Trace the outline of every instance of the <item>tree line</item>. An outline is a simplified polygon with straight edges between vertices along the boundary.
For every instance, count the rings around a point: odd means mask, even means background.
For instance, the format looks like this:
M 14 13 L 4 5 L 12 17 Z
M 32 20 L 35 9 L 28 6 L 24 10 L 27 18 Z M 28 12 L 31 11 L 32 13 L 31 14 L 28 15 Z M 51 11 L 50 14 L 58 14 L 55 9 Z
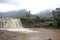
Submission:
M 49 18 L 44 18 L 37 16 L 36 17 L 36 18 L 29 17 L 32 16 L 30 14 L 30 10 L 28 14 L 25 14 L 27 15 L 23 18 L 21 18 L 24 26 L 24 22 L 26 27 L 27 24 L 30 28 L 32 24 L 32 27 L 46 27 L 50 28 L 48 27 L 55 28 L 60 28 L 60 11 L 52 10 L 52 12 L 51 12 L 53 16 Z

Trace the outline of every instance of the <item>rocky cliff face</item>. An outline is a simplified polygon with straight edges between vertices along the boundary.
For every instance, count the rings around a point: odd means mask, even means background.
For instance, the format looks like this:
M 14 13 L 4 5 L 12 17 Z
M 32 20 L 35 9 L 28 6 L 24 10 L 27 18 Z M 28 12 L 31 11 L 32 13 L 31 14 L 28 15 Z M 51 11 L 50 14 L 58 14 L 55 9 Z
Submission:
M 21 28 L 22 28 L 22 24 L 20 19 L 10 18 L 0 17 L 0 28 L 3 28 L 8 29 L 6 28 L 10 29 Z

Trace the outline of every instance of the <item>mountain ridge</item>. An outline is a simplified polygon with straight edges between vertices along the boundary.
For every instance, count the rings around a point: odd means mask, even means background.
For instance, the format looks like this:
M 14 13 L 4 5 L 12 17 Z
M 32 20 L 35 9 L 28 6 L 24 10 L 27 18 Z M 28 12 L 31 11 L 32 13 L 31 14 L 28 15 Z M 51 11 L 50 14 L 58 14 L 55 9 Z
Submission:
M 28 12 L 26 9 L 22 9 L 22 10 L 13 11 L 5 12 L 0 12 L 0 18 L 1 16 L 6 17 L 10 17 L 17 18 L 21 18 L 25 17 Z M 31 14 L 31 17 L 35 18 L 36 16 L 43 17 L 51 17 L 52 15 L 51 10 L 47 10 L 37 13 L 34 15 Z

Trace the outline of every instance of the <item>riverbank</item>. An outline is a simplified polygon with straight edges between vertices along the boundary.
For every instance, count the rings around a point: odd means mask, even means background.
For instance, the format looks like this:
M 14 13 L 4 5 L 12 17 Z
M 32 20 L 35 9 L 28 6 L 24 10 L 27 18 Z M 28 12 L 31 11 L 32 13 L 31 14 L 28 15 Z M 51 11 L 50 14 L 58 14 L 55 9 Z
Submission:
M 60 30 L 58 29 L 54 30 L 56 29 L 50 30 L 51 29 L 38 28 L 30 28 L 28 29 L 35 31 L 39 31 L 37 32 L 30 32 L 26 33 L 22 32 L 19 32 L 15 31 L 17 32 L 12 31 L 2 30 L 0 30 L 0 40 L 47 40 L 51 38 L 53 40 L 60 40 Z M 26 29 L 27 29 L 27 28 L 26 27 Z

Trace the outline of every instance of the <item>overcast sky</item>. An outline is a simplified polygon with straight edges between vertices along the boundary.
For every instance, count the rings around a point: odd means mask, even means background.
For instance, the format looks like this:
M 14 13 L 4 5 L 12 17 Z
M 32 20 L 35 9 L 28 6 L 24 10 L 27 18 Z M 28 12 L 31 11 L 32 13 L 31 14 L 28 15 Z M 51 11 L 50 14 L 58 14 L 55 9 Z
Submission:
M 40 12 L 47 9 L 54 9 L 58 7 L 60 7 L 60 0 L 0 0 L 0 11 L 5 12 L 13 10 L 18 10 L 25 9 L 29 11 L 30 9 L 31 11 L 31 13 L 34 14 L 35 14 L 35 13 L 40 11 Z

